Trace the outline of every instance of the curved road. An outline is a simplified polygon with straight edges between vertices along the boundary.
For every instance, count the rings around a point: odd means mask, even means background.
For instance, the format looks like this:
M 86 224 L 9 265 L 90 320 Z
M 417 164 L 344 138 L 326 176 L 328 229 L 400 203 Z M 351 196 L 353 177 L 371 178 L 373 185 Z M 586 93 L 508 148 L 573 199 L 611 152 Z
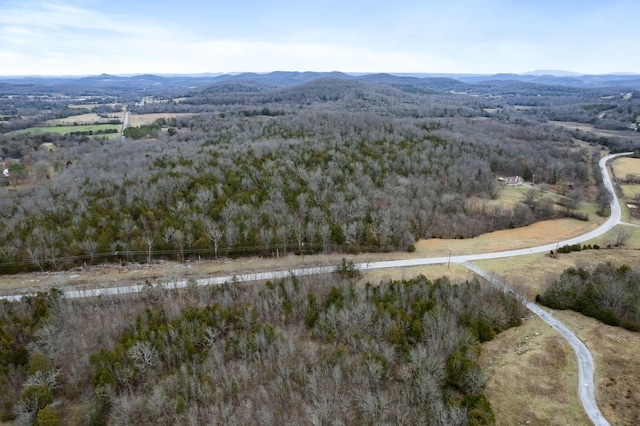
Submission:
M 464 266 L 506 291 L 511 291 L 496 279 L 469 262 L 473 261 L 517 256 L 535 253 L 548 252 L 562 246 L 582 243 L 604 234 L 621 221 L 621 210 L 606 165 L 609 160 L 633 153 L 623 153 L 608 156 L 600 160 L 599 165 L 601 169 L 605 186 L 612 193 L 611 214 L 605 223 L 596 229 L 580 236 L 550 244 L 529 248 L 497 252 L 456 256 L 451 256 L 365 263 L 357 264 L 357 268 L 364 271 L 369 270 L 430 265 L 451 262 Z M 587 347 L 566 327 L 537 305 L 523 300 L 526 307 L 561 334 L 569 343 L 575 351 L 579 361 L 579 395 L 586 412 L 596 426 L 610 425 L 599 411 L 595 397 L 595 388 L 593 380 L 593 359 Z M 335 267 L 314 267 L 284 271 L 276 271 L 203 279 L 195 281 L 197 286 L 218 285 L 234 280 L 245 282 L 279 279 L 291 275 L 313 275 L 333 272 Z M 129 286 L 83 290 L 67 290 L 63 292 L 65 298 L 75 298 L 125 294 L 141 292 L 152 287 L 147 285 Z M 155 285 L 167 289 L 185 288 L 190 282 L 183 280 Z M 2 296 L 0 300 L 19 301 L 25 294 Z

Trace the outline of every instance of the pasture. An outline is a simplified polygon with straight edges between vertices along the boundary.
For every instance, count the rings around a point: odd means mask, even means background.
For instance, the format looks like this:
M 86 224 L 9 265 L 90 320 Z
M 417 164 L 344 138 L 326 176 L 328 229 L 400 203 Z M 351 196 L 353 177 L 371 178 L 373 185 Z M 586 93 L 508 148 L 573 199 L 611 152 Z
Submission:
M 49 133 L 58 133 L 63 135 L 75 132 L 93 132 L 94 134 L 99 131 L 103 131 L 113 129 L 119 131 L 122 125 L 114 124 L 92 124 L 94 125 L 62 126 L 41 126 L 28 128 L 8 133 L 8 135 L 30 133 L 36 134 Z M 108 133 L 101 136 L 113 137 L 118 136 L 120 133 Z
M 43 127 L 62 126 L 92 125 L 97 124 L 107 124 L 111 121 L 118 120 L 122 123 L 123 117 L 123 112 L 118 113 L 110 113 L 107 118 L 102 117 L 98 114 L 94 113 L 90 113 L 71 116 L 64 118 L 52 120 L 49 120 L 43 123 Z
M 623 157 L 615 160 L 611 163 L 616 177 L 619 179 L 625 179 L 627 175 L 636 175 L 640 176 L 640 158 Z
M 187 116 L 191 116 L 194 114 L 188 113 L 159 113 L 141 114 L 129 113 L 129 127 L 136 127 L 153 124 L 157 120 L 162 118 L 166 119 L 177 118 Z

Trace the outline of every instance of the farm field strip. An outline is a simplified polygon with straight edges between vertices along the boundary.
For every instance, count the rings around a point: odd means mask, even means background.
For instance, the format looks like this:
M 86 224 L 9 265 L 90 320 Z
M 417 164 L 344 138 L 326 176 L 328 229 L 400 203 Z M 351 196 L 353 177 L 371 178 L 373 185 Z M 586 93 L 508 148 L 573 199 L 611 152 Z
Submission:
M 102 130 L 109 130 L 113 129 L 118 130 L 122 127 L 118 124 L 94 124 L 92 125 L 64 126 L 34 127 L 14 131 L 7 134 L 9 135 L 16 134 L 29 133 L 40 134 L 50 132 L 52 133 L 67 134 L 74 132 L 86 132 L 90 131 L 94 132 Z

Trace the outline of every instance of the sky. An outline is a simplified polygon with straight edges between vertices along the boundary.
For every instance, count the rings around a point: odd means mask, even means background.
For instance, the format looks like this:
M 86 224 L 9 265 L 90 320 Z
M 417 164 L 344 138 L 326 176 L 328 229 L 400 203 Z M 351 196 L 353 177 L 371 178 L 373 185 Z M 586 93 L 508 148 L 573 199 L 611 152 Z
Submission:
M 424 0 L 420 1 L 400 0 L 296 0 L 179 0 L 0 0 L 0 76 L 38 75 L 157 74 L 185 74 L 284 71 L 492 74 L 497 73 L 522 73 L 537 70 L 563 70 L 586 74 L 640 73 L 640 34 L 637 17 L 638 0 Z

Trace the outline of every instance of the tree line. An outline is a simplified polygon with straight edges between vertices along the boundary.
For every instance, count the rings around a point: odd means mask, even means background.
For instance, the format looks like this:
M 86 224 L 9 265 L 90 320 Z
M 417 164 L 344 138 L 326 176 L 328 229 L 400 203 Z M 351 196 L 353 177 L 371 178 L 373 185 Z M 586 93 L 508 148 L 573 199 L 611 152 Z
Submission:
M 604 263 L 591 267 L 573 267 L 564 271 L 558 279 L 549 283 L 544 293 L 536 296 L 536 301 L 553 309 L 570 309 L 588 316 L 594 317 L 609 325 L 620 326 L 633 331 L 640 331 L 640 277 L 640 273 L 637 268 L 626 265 L 616 266 L 610 263 Z

